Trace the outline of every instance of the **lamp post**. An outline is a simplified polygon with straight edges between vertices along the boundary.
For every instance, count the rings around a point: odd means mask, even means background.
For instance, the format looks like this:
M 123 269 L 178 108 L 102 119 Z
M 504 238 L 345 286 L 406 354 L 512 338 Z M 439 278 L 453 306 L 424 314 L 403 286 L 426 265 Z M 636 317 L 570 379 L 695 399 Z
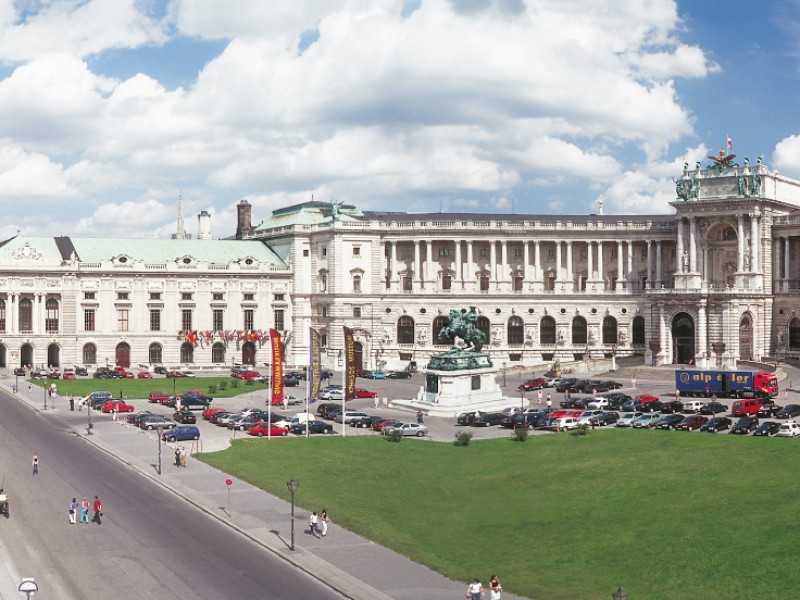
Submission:
M 615 343 L 612 346 L 612 362 L 611 369 L 612 371 L 616 371 L 616 351 L 617 347 Z
M 612 593 L 612 596 L 613 600 L 627 600 L 629 596 L 627 592 L 626 592 L 620 585 L 616 591 Z
M 162 473 L 162 441 L 163 427 L 157 427 L 158 441 L 158 466 L 157 471 L 160 477 Z
M 290 548 L 293 552 L 295 549 L 295 494 L 299 486 L 299 482 L 293 478 L 286 482 L 291 495 L 291 541 Z
M 505 362 L 503 362 L 503 385 L 505 388 L 506 384 L 506 367 L 507 363 Z
M 44 402 L 44 409 L 46 412 L 47 408 L 47 395 L 48 389 L 46 384 L 46 380 L 44 380 L 43 386 L 43 390 L 44 396 L 43 394 Z
M 92 431 L 93 425 L 91 421 L 91 412 L 92 408 L 91 401 L 91 395 L 87 400 L 86 404 L 87 410 L 87 435 L 92 435 Z

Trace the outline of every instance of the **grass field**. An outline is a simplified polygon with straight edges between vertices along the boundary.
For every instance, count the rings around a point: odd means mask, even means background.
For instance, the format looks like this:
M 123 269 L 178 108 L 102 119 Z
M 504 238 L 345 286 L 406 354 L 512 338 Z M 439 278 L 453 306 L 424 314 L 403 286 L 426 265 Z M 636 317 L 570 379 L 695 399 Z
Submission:
M 796 549 L 800 531 L 800 479 L 797 475 L 799 440 L 672 432 L 597 430 L 584 437 L 566 434 L 532 437 L 525 444 L 503 439 L 474 442 L 466 448 L 416 439 L 391 444 L 378 437 L 296 439 L 287 444 L 267 444 L 260 440 L 237 440 L 228 451 L 202 455 L 202 460 L 288 500 L 286 481 L 294 476 L 300 483 L 296 502 L 310 511 L 325 506 L 334 521 L 462 582 L 498 573 L 507 591 L 540 600 L 606 599 L 621 584 L 632 599 L 781 599 L 794 597 L 800 578 Z
M 209 394 L 210 386 L 216 386 L 216 390 L 209 395 L 213 397 L 223 398 L 232 397 L 242 393 L 261 389 L 268 390 L 269 386 L 265 384 L 254 382 L 250 380 L 242 381 L 223 375 L 213 377 L 178 378 L 128 379 L 110 379 L 40 380 L 34 379 L 31 383 L 36 386 L 56 384 L 59 396 L 84 396 L 93 391 L 104 390 L 111 391 L 115 398 L 147 398 L 151 391 L 162 391 L 167 393 L 182 392 L 192 389 L 200 390 L 204 393 Z M 287 388 L 286 393 L 292 395 L 293 388 Z M 227 389 L 219 389 L 223 382 Z M 28 385 L 25 381 L 19 385 Z

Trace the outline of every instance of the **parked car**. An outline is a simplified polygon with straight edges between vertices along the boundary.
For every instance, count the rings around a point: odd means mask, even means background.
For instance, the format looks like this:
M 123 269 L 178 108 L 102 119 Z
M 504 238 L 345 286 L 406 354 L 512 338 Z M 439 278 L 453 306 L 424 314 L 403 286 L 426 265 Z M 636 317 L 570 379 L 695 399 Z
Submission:
M 616 423 L 616 427 L 630 427 L 635 419 L 641 416 L 643 413 L 639 411 L 632 412 L 626 412 L 620 416 Z
M 705 415 L 710 415 L 727 412 L 728 409 L 727 406 L 719 402 L 713 401 L 705 403 L 700 409 L 698 413 Z
M 605 411 L 591 418 L 591 425 L 598 426 L 615 425 L 619 418 L 619 414 L 617 412 Z
M 688 431 L 691 430 L 698 429 L 708 422 L 708 418 L 704 416 L 698 415 L 689 415 L 682 420 L 676 427 L 676 429 L 684 430 Z
M 190 390 L 177 396 L 171 396 L 167 404 L 177 408 L 178 399 L 180 399 L 180 407 L 190 410 L 198 409 L 205 410 L 214 399 L 196 390 Z
M 296 378 L 283 377 L 283 386 L 286 387 L 299 387 L 300 383 L 300 379 Z
M 505 415 L 501 412 L 480 412 L 475 414 L 474 418 L 471 425 L 476 427 L 479 426 L 486 427 L 500 424 Z
M 706 431 L 714 433 L 731 428 L 732 422 L 731 418 L 725 417 L 713 417 L 706 423 L 700 427 L 700 431 Z
M 224 410 L 220 407 L 209 407 L 201 413 L 202 418 L 207 421 L 211 419 L 214 413 Z
M 76 375 L 74 369 L 70 368 L 64 368 L 62 374 L 62 378 L 66 380 L 67 379 L 76 379 Z
M 399 430 L 403 436 L 411 436 L 422 437 L 428 433 L 427 427 L 423 424 L 416 423 L 412 422 L 413 423 L 404 423 L 400 425 L 383 428 L 383 435 L 390 435 Z
M 387 374 L 387 378 L 400 379 L 410 379 L 412 375 L 409 371 L 392 371 Z
M 547 387 L 547 381 L 543 378 L 539 377 L 528 380 L 518 386 L 518 390 L 529 391 L 541 389 Z
M 776 434 L 774 435 L 777 437 L 795 437 L 800 436 L 800 424 L 792 422 L 787 422 L 780 425 Z
M 474 411 L 461 413 L 457 416 L 457 425 L 462 425 L 466 426 L 471 425 L 476 413 Z
M 259 437 L 269 436 L 278 437 L 288 435 L 289 431 L 288 427 L 278 426 L 273 423 L 271 427 L 267 423 L 262 421 L 252 426 L 247 430 L 248 434 Z
M 159 365 L 154 367 L 153 371 L 155 374 L 166 375 L 167 371 L 166 367 L 162 365 Z
M 323 402 L 317 406 L 316 413 L 320 416 L 325 417 L 325 413 L 329 410 L 337 408 L 341 408 L 341 403 Z
M 143 379 L 147 378 L 148 379 L 152 378 L 152 374 L 148 371 L 139 371 L 137 375 L 138 378 Z
M 135 408 L 133 405 L 127 403 L 122 400 L 108 400 L 101 405 L 101 412 L 105 413 L 109 413 L 115 410 L 116 412 L 121 413 L 125 413 L 134 412 Z
M 168 442 L 184 441 L 191 440 L 198 440 L 200 437 L 200 432 L 199 428 L 193 425 L 180 425 L 170 430 L 162 432 L 162 439 Z
M 344 424 L 349 424 L 352 419 L 358 419 L 369 416 L 366 413 L 358 411 L 347 411 L 343 413 L 341 412 L 336 414 L 333 419 L 336 422 Z
M 676 414 L 667 414 L 657 423 L 652 427 L 655 429 L 659 429 L 668 430 L 675 429 L 679 423 L 683 421 L 685 417 L 681 414 Z
M 575 417 L 562 417 L 553 419 L 548 428 L 558 431 L 564 431 L 573 429 L 577 428 L 578 424 L 578 419 Z
M 78 376 L 88 376 L 88 371 L 85 367 L 81 367 L 78 366 L 74 367 L 75 374 Z
M 787 419 L 794 418 L 800 415 L 800 405 L 796 404 L 787 404 L 773 416 L 777 418 Z
M 367 372 L 366 378 L 371 379 L 385 379 L 387 378 L 387 374 L 383 372 L 377 371 Z
M 577 382 L 577 378 L 563 378 L 559 384 L 554 387 L 557 392 L 564 393 L 569 388 Z
M 771 421 L 766 421 L 761 423 L 758 428 L 754 431 L 753 436 L 774 436 L 777 432 L 781 424 L 777 422 Z
M 589 401 L 588 406 L 589 409 L 606 409 L 610 408 L 610 402 L 608 398 L 600 396 L 602 397 L 596 397 Z
M 180 411 L 176 411 L 173 415 L 173 420 L 181 424 L 196 424 L 197 420 L 195 414 L 188 410 L 182 410 Z
M 663 407 L 663 402 L 659 400 L 653 400 L 646 402 L 640 402 L 640 407 L 643 412 L 658 413 L 660 414 Z
M 333 434 L 333 426 L 329 423 L 322 421 L 316 420 L 314 421 L 297 423 L 292 425 L 290 429 L 293 434 L 300 435 L 305 435 L 307 426 L 309 430 L 309 434 Z
M 13 373 L 16 376 L 23 376 L 23 377 L 27 375 L 25 368 L 21 367 L 18 367 L 14 368 Z
M 690 400 L 683 403 L 683 412 L 688 413 L 698 413 L 702 407 L 707 403 L 699 400 Z
M 394 419 L 384 419 L 384 420 L 377 422 L 372 425 L 372 430 L 378 432 L 382 432 L 384 428 L 389 427 L 396 427 L 402 425 L 401 421 Z
M 138 426 L 143 429 L 150 430 L 161 428 L 168 428 L 170 429 L 176 426 L 176 423 L 160 415 L 152 414 L 147 415 L 143 415 L 139 420 Z
M 344 400 L 345 394 L 344 390 L 339 388 L 333 388 L 329 387 L 324 389 L 319 392 L 318 398 L 322 400 Z
M 683 402 L 676 400 L 661 402 L 661 414 L 672 414 L 679 413 L 683 412 Z
M 256 379 L 262 376 L 259 372 L 252 370 L 245 371 L 237 372 L 234 376 L 235 378 L 244 380 L 251 379 Z
M 374 398 L 378 397 L 378 393 L 364 388 L 354 388 L 354 393 L 353 391 L 354 398 Z
M 227 428 L 231 430 L 244 431 L 263 420 L 260 416 L 256 416 L 251 414 L 246 415 L 244 414 L 239 414 L 231 417 L 226 424 Z
M 119 374 L 121 378 L 130 379 L 135 377 L 133 373 L 120 366 L 118 366 L 113 369 Z
M 657 424 L 659 420 L 661 420 L 662 416 L 660 413 L 650 412 L 651 413 L 646 413 L 635 419 L 631 423 L 631 427 L 636 428 L 648 428 L 652 427 Z
M 757 417 L 749 416 L 743 416 L 738 421 L 731 429 L 730 434 L 741 434 L 746 435 L 756 430 L 759 425 L 759 420 Z
M 621 410 L 623 405 L 627 401 L 632 399 L 629 395 L 619 392 L 613 392 L 605 395 L 605 398 L 610 402 L 608 407 L 612 410 Z
M 599 416 L 604 411 L 597 409 L 584 411 L 578 419 L 578 424 L 583 425 L 592 426 L 592 418 Z
M 356 428 L 372 428 L 373 424 L 381 421 L 385 420 L 385 417 L 373 415 L 365 417 L 358 419 L 354 419 L 350 421 L 349 426 Z
M 170 395 L 164 392 L 157 391 L 149 392 L 148 401 L 152 403 L 160 403 L 162 404 L 169 400 Z

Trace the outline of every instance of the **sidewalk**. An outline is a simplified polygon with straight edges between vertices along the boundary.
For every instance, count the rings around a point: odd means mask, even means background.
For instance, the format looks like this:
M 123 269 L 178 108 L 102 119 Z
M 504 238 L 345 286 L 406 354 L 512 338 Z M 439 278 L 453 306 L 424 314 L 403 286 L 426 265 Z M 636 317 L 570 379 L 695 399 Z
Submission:
M 163 443 L 162 448 L 162 476 L 157 474 L 158 446 L 156 435 L 94 413 L 92 435 L 87 435 L 87 417 L 84 411 L 69 412 L 66 399 L 60 396 L 56 402 L 56 410 L 47 410 L 46 415 L 62 421 L 78 435 L 101 450 L 107 452 L 213 517 L 229 525 L 274 554 L 324 582 L 347 598 L 355 600 L 407 600 L 423 597 L 433 600 L 462 598 L 468 582 L 454 582 L 392 551 L 337 526 L 334 521 L 325 538 L 318 539 L 306 533 L 309 513 L 295 507 L 295 552 L 290 551 L 290 504 L 240 480 L 234 481 L 229 497 L 225 482 L 227 475 L 190 457 L 188 469 L 174 467 L 173 456 L 174 445 Z M 37 411 L 44 412 L 37 387 L 29 398 L 26 384 L 16 396 Z M 11 381 L 1 381 L 0 385 L 11 393 Z M 504 593 L 503 599 L 522 600 L 517 596 Z M 204 447 L 204 452 L 220 449 Z M 190 449 L 191 443 L 180 443 Z

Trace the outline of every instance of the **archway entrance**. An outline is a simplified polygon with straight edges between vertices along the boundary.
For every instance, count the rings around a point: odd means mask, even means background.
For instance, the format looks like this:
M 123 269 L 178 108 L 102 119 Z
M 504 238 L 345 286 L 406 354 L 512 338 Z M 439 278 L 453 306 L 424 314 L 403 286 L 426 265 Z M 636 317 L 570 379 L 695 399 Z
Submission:
M 674 316 L 672 323 L 672 335 L 674 342 L 674 362 L 680 364 L 692 364 L 695 354 L 695 326 L 693 318 L 688 313 L 682 312 Z
M 0 368 L 5 368 L 8 366 L 7 363 L 7 350 L 5 345 L 0 344 Z
M 121 342 L 116 346 L 115 353 L 115 365 L 125 368 L 130 368 L 130 346 L 125 342 Z
M 355 370 L 358 371 L 363 370 L 363 346 L 362 342 L 358 341 L 354 341 L 354 360 Z M 380 370 L 379 369 L 378 365 L 375 366 L 376 370 Z
M 749 314 L 744 314 L 740 320 L 739 333 L 739 350 L 740 360 L 751 361 L 753 360 L 753 322 Z
M 32 345 L 26 343 L 21 346 L 20 351 L 20 366 L 33 366 L 34 360 L 34 354 Z
M 255 365 L 256 355 L 256 351 L 254 343 L 250 342 L 245 342 L 242 346 L 242 363 L 253 366 Z
M 60 366 L 60 347 L 56 344 L 49 344 L 47 352 L 47 361 L 48 367 L 59 368 Z

